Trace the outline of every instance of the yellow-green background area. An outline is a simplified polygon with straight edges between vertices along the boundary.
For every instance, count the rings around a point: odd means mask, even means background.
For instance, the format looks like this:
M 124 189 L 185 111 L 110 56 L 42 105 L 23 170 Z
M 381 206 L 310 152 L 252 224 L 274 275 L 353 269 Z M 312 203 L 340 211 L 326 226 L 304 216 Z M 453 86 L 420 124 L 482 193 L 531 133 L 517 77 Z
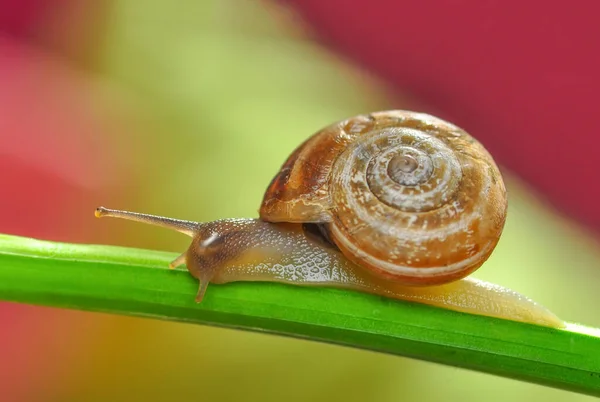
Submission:
M 310 34 L 302 31 L 288 10 L 241 0 L 180 2 L 120 0 L 113 2 L 104 18 L 105 30 L 93 67 L 100 84 L 92 90 L 97 92 L 98 110 L 115 109 L 127 120 L 126 129 L 106 133 L 103 144 L 111 142 L 117 151 L 110 162 L 134 177 L 122 188 L 118 177 L 109 178 L 115 186 L 96 202 L 103 205 L 202 221 L 224 217 L 255 217 L 265 187 L 292 149 L 320 127 L 354 114 L 389 108 L 417 108 L 408 96 L 391 98 L 386 87 L 318 44 Z M 584 401 L 588 397 L 488 375 L 381 354 L 256 333 L 79 312 L 64 311 L 67 321 L 86 320 L 74 360 L 53 386 L 60 400 L 75 401 L 334 401 L 438 401 L 442 400 L 481 401 Z M 474 276 L 515 289 L 545 305 L 564 319 L 600 327 L 598 280 L 600 261 L 596 245 L 580 230 L 560 217 L 506 172 L 511 204 L 505 232 L 495 254 Z M 106 234 L 105 243 L 177 251 L 186 249 L 189 240 L 179 234 L 126 222 L 89 220 Z M 52 333 L 53 338 L 70 331 L 68 324 Z M 429 111 L 422 102 L 418 110 Z

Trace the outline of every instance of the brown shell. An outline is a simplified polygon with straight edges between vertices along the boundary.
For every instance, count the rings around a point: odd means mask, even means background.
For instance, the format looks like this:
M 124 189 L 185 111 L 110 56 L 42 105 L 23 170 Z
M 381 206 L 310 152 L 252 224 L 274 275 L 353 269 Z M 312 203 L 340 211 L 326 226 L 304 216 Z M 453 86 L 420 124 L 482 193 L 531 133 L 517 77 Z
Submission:
M 507 206 L 506 192 L 500 171 L 489 154 L 481 144 L 460 128 L 433 116 L 407 111 L 385 111 L 358 116 L 336 123 L 316 133 L 295 150 L 269 185 L 260 209 L 260 219 L 272 222 L 303 222 L 326 223 L 331 238 L 348 259 L 369 269 L 379 275 L 409 285 L 432 285 L 446 283 L 466 276 L 479 267 L 489 256 L 495 247 L 503 230 Z

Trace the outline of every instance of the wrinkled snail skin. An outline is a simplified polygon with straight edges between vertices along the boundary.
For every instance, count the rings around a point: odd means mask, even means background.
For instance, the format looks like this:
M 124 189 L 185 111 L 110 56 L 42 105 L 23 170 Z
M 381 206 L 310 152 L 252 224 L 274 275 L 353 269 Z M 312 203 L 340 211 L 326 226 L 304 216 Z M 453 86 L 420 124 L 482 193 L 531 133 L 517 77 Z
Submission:
M 388 111 L 357 116 L 332 125 L 315 134 L 293 152 L 267 189 L 260 210 L 260 219 L 272 222 L 308 222 L 327 223 L 330 237 L 347 258 L 387 279 L 411 286 L 427 286 L 446 283 L 465 277 L 481 266 L 493 251 L 503 230 L 507 208 L 506 192 L 500 171 L 485 148 L 462 129 L 430 115 L 405 111 Z
M 224 220 L 208 231 L 218 230 L 223 226 L 236 227 L 234 236 L 231 231 L 220 247 L 229 258 L 219 258 L 211 282 L 221 284 L 240 281 L 257 281 L 276 282 L 304 286 L 319 286 L 354 290 L 401 300 L 411 301 L 458 311 L 560 328 L 565 324 L 544 307 L 516 292 L 490 283 L 471 278 L 467 278 L 443 285 L 426 287 L 405 286 L 373 275 L 366 270 L 347 259 L 340 251 L 323 241 L 308 235 L 299 224 L 274 225 L 258 220 Z
M 559 328 L 564 327 L 565 323 L 545 308 L 526 297 L 506 288 L 472 278 L 467 278 L 443 285 L 426 287 L 405 286 L 376 276 L 347 259 L 338 249 L 308 230 L 301 224 L 290 223 L 274 224 L 256 219 L 227 219 L 204 223 L 199 223 L 136 213 L 98 208 L 95 216 L 117 217 L 172 228 L 193 237 L 190 248 L 169 265 L 173 268 L 184 263 L 191 275 L 199 280 L 199 289 L 196 299 L 199 303 L 204 296 L 209 283 L 218 284 L 243 281 L 274 282 L 311 287 L 318 286 L 354 290 L 382 296 L 440 307 L 451 310 Z
M 200 284 L 196 300 L 202 301 L 209 283 L 220 284 L 241 281 L 277 282 L 303 286 L 321 286 L 353 290 L 441 307 L 446 309 L 560 328 L 565 323 L 539 304 L 509 289 L 474 279 L 465 277 L 481 266 L 493 251 L 503 230 L 507 207 L 506 192 L 501 175 L 491 156 L 478 142 L 458 127 L 432 116 L 406 111 L 388 111 L 353 117 L 323 129 L 308 139 L 292 153 L 269 185 L 260 208 L 260 219 L 226 219 L 203 223 L 130 212 L 98 208 L 95 215 L 122 218 L 173 229 L 193 237 L 190 247 L 170 264 L 171 269 L 183 263 Z

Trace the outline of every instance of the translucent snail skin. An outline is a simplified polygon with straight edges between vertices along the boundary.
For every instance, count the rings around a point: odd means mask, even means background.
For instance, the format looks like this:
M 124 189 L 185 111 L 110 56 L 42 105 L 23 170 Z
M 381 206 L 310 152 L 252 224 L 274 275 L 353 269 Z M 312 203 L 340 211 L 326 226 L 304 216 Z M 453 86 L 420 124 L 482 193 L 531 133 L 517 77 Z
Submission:
M 103 208 L 96 209 L 96 217 L 110 216 L 148 223 L 176 230 L 192 237 L 190 248 L 170 264 L 171 268 L 184 264 L 200 284 L 196 301 L 201 302 L 209 283 L 220 284 L 237 281 L 268 281 L 307 286 L 324 286 L 355 290 L 465 312 L 554 327 L 563 327 L 564 323 L 548 310 L 524 296 L 505 288 L 467 277 L 486 261 L 496 246 L 502 233 L 507 213 L 506 189 L 499 169 L 486 149 L 465 131 L 443 120 L 426 114 L 395 110 L 356 116 L 326 127 L 309 138 L 292 153 L 268 186 L 257 219 L 226 219 L 202 223 Z

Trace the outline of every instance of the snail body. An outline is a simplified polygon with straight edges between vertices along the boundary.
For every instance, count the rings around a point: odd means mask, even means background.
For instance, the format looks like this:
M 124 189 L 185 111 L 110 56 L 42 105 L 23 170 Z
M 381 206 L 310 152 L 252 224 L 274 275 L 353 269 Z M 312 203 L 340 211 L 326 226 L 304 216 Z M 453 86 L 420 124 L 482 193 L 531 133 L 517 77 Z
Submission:
M 405 111 L 388 111 L 356 116 L 326 127 L 309 138 L 292 153 L 267 187 L 259 213 L 259 219 L 227 219 L 202 223 L 103 208 L 96 209 L 96 216 L 111 216 L 149 223 L 177 230 L 193 238 L 189 249 L 170 264 L 171 268 L 183 264 L 201 284 L 196 299 L 201 302 L 209 283 L 224 283 L 238 281 L 271 281 L 298 285 L 337 287 L 438 306 L 459 311 L 557 327 L 562 326 L 562 321 L 540 305 L 508 289 L 467 277 L 487 260 L 498 242 L 504 226 L 507 208 L 506 192 L 500 171 L 485 148 L 462 129 L 433 116 Z

